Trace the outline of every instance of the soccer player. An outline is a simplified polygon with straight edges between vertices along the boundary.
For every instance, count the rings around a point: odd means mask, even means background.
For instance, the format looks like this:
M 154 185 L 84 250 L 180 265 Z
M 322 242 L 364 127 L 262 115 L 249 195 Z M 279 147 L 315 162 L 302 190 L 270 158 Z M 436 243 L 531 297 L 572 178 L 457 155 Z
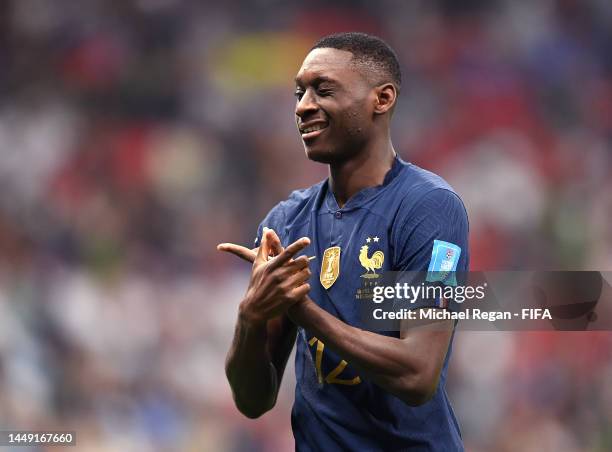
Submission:
M 308 159 L 329 165 L 329 178 L 307 189 L 293 192 L 290 197 L 273 208 L 260 225 L 254 250 L 228 243 L 217 247 L 253 262 L 251 277 L 245 297 L 240 304 L 233 342 L 227 356 L 226 372 L 238 410 L 253 419 L 273 408 L 287 360 L 295 342 L 297 348 L 295 362 L 297 382 L 292 417 L 296 450 L 399 450 L 452 451 L 463 450 L 461 435 L 444 387 L 454 331 L 452 321 L 382 334 L 364 330 L 359 308 L 363 281 L 374 281 L 382 271 L 468 270 L 468 216 L 459 197 L 444 180 L 430 172 L 399 159 L 390 140 L 390 122 L 401 86 L 401 73 L 395 52 L 381 39 L 361 33 L 343 33 L 321 38 L 307 55 L 297 75 L 295 117 Z

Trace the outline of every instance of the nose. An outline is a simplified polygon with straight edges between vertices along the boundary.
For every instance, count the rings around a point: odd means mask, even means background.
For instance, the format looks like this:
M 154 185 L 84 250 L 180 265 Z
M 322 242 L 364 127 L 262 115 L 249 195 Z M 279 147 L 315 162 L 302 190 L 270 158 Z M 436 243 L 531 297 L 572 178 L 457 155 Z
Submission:
M 316 103 L 311 89 L 307 89 L 304 93 L 301 99 L 297 100 L 295 111 L 296 116 L 303 118 L 308 115 L 317 111 L 319 107 Z

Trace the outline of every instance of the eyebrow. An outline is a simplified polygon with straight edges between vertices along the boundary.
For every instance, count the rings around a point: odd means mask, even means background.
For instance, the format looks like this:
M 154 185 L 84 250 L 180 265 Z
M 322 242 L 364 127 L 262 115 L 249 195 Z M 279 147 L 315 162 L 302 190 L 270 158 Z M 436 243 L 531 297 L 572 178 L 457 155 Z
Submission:
M 321 84 L 325 82 L 335 84 L 339 83 L 334 79 L 327 76 L 321 75 L 319 76 L 318 76 L 313 79 L 311 84 L 316 86 Z M 295 83 L 297 84 L 301 84 L 301 80 L 298 75 L 295 79 Z

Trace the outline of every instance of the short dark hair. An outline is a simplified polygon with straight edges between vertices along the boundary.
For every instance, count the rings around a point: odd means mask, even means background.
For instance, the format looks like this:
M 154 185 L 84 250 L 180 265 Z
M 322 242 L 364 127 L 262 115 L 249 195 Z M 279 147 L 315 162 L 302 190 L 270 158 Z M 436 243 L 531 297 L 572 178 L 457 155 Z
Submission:
M 395 52 L 385 41 L 378 37 L 359 32 L 346 32 L 326 36 L 318 40 L 310 50 L 321 48 L 331 48 L 348 51 L 353 54 L 353 59 L 357 64 L 365 66 L 377 74 L 379 79 L 376 83 L 383 83 L 389 81 L 394 83 L 398 91 L 401 89 L 401 69 Z

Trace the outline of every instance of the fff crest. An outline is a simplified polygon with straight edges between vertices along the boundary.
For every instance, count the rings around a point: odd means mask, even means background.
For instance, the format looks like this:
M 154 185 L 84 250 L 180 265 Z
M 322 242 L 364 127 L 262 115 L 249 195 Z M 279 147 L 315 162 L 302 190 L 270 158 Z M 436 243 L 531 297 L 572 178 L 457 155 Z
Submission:
M 362 278 L 378 278 L 379 276 L 376 272 L 376 270 L 382 268 L 384 261 L 384 254 L 381 250 L 374 251 L 370 257 L 369 254 L 369 245 L 366 244 L 361 247 L 359 257 L 359 261 L 362 266 L 366 269 L 366 273 L 361 275 Z M 366 240 L 366 243 L 371 243 L 372 241 L 376 243 L 379 241 L 379 237 L 377 236 L 372 238 L 368 237 Z

